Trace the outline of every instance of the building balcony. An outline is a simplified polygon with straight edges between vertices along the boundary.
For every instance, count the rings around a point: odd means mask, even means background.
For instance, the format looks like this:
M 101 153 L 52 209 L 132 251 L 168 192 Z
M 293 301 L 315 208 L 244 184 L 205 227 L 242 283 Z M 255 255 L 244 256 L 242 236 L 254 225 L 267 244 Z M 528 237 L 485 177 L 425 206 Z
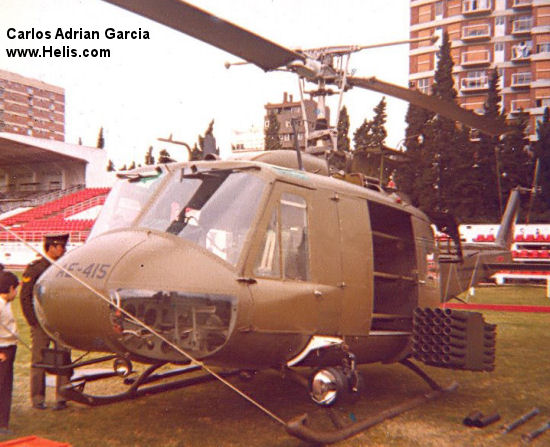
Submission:
M 517 113 L 526 112 L 530 107 L 530 99 L 515 99 L 517 100 L 512 100 L 510 104 L 511 109 L 510 110 L 511 113 Z
M 462 5 L 462 15 L 474 15 L 483 14 L 491 12 L 492 8 L 492 0 L 463 0 Z
M 516 36 L 517 35 L 526 35 L 530 34 L 532 29 L 533 21 L 531 17 L 525 17 L 512 21 L 512 34 Z
M 525 72 L 523 73 L 516 73 L 512 74 L 510 87 L 514 88 L 529 88 L 531 84 L 532 78 L 532 73 L 530 72 Z
M 461 36 L 462 40 L 466 40 L 470 41 L 475 40 L 482 40 L 487 39 L 491 37 L 491 26 L 488 24 L 480 24 L 476 25 L 471 25 L 462 27 L 462 32 Z
M 476 50 L 474 51 L 469 51 L 461 53 L 461 65 L 467 67 L 488 65 L 491 61 L 491 54 L 489 50 Z
M 472 78 L 468 78 L 468 77 L 461 79 L 460 86 L 460 90 L 465 93 L 470 92 L 474 92 L 478 91 L 487 90 L 489 86 L 488 79 L 487 75 L 482 77 Z
M 512 7 L 512 8 L 517 9 L 524 9 L 531 8 L 532 4 L 532 0 L 513 0 Z
M 511 57 L 512 62 L 518 62 L 529 61 L 532 53 L 532 41 L 526 42 L 520 42 L 519 44 L 512 46 Z

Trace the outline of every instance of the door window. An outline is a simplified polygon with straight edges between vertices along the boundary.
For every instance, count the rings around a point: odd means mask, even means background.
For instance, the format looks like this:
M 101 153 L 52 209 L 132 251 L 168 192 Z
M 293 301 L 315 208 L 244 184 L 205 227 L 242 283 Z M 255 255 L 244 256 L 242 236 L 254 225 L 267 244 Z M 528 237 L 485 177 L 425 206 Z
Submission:
M 304 198 L 295 194 L 283 193 L 272 215 L 264 236 L 262 247 L 259 254 L 254 272 L 257 276 L 274 277 L 282 277 L 286 279 L 305 281 L 309 280 L 309 248 L 307 218 L 307 204 Z

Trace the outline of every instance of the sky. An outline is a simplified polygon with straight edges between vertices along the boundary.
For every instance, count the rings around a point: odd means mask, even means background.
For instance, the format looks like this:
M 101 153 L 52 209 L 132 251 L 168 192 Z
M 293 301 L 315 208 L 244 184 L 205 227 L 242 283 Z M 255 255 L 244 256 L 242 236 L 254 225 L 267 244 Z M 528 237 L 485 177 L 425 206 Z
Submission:
M 236 62 L 238 58 L 184 34 L 99 0 L 0 0 L 0 68 L 62 87 L 65 91 L 65 140 L 76 144 L 81 137 L 83 145 L 95 146 L 100 126 L 104 128 L 105 148 L 117 167 L 131 162 L 142 163 L 147 149 L 153 145 L 155 154 L 165 147 L 176 160 L 185 160 L 186 152 L 179 147 L 159 142 L 157 138 L 172 135 L 174 139 L 193 145 L 214 118 L 214 134 L 223 155 L 229 151 L 233 130 L 245 130 L 253 126 L 262 127 L 266 103 L 281 103 L 285 91 L 299 99 L 298 81 L 296 75 L 279 72 L 265 72 L 253 65 L 235 66 L 228 70 L 224 66 L 225 61 Z M 322 47 L 332 45 L 367 45 L 407 39 L 409 34 L 409 0 L 194 0 L 188 2 L 290 49 Z M 357 76 L 371 76 L 403 86 L 408 84 L 408 44 L 363 51 L 352 56 L 350 66 Z M 344 101 L 350 116 L 350 137 L 363 120 L 373 118 L 373 109 L 383 97 L 379 94 L 355 88 L 345 94 Z M 40 48 L 44 46 L 81 51 L 85 49 L 110 49 L 110 58 L 50 57 L 46 58 L 8 57 L 6 48 Z M 396 147 L 404 136 L 404 119 L 407 103 L 387 97 L 387 145 Z M 99 32 L 100 39 L 54 39 L 57 28 Z M 104 35 L 108 28 L 148 33 L 150 39 L 109 39 Z M 50 39 L 38 39 L 39 31 L 52 33 Z M 328 103 L 332 111 L 338 107 L 334 96 Z

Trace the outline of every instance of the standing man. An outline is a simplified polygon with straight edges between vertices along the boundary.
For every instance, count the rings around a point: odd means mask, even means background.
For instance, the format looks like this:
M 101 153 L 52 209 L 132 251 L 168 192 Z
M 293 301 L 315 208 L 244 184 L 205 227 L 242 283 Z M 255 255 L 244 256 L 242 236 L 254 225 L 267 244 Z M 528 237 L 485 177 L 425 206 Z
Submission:
M 19 282 L 18 278 L 13 273 L 6 271 L 0 271 L 0 435 L 7 435 L 11 434 L 8 427 L 11 406 L 13 383 L 13 367 L 17 345 L 17 330 L 15 321 L 11 307 L 11 302 L 16 298 Z
M 28 265 L 23 273 L 20 299 L 23 313 L 30 327 L 32 344 L 30 384 L 31 398 L 33 408 L 42 410 L 47 408 L 45 401 L 45 371 L 41 368 L 36 368 L 32 366 L 42 362 L 42 350 L 48 348 L 52 340 L 41 327 L 37 319 L 35 312 L 33 298 L 33 287 L 40 276 L 50 265 L 50 261 L 43 256 Z M 62 235 L 48 236 L 44 237 L 44 251 L 47 256 L 56 262 L 66 251 L 66 245 L 70 234 L 60 234 Z M 59 388 L 69 382 L 67 377 L 58 375 L 56 378 L 56 403 L 53 409 L 58 410 L 66 409 L 67 405 L 64 399 L 59 393 Z

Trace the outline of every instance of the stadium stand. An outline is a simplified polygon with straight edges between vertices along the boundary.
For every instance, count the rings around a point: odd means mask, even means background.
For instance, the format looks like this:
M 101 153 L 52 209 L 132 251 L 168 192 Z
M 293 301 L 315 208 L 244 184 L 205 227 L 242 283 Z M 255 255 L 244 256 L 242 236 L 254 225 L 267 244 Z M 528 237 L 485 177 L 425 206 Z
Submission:
M 9 134 L 0 132 L 0 223 L 16 235 L 0 229 L 0 263 L 16 268 L 23 266 L 32 260 L 36 255 L 32 248 L 41 249 L 43 236 L 50 233 L 67 232 L 71 235 L 68 246 L 69 250 L 82 244 L 87 238 L 99 211 L 114 181 L 114 173 L 106 171 L 108 160 L 106 152 L 101 149 L 22 135 Z

